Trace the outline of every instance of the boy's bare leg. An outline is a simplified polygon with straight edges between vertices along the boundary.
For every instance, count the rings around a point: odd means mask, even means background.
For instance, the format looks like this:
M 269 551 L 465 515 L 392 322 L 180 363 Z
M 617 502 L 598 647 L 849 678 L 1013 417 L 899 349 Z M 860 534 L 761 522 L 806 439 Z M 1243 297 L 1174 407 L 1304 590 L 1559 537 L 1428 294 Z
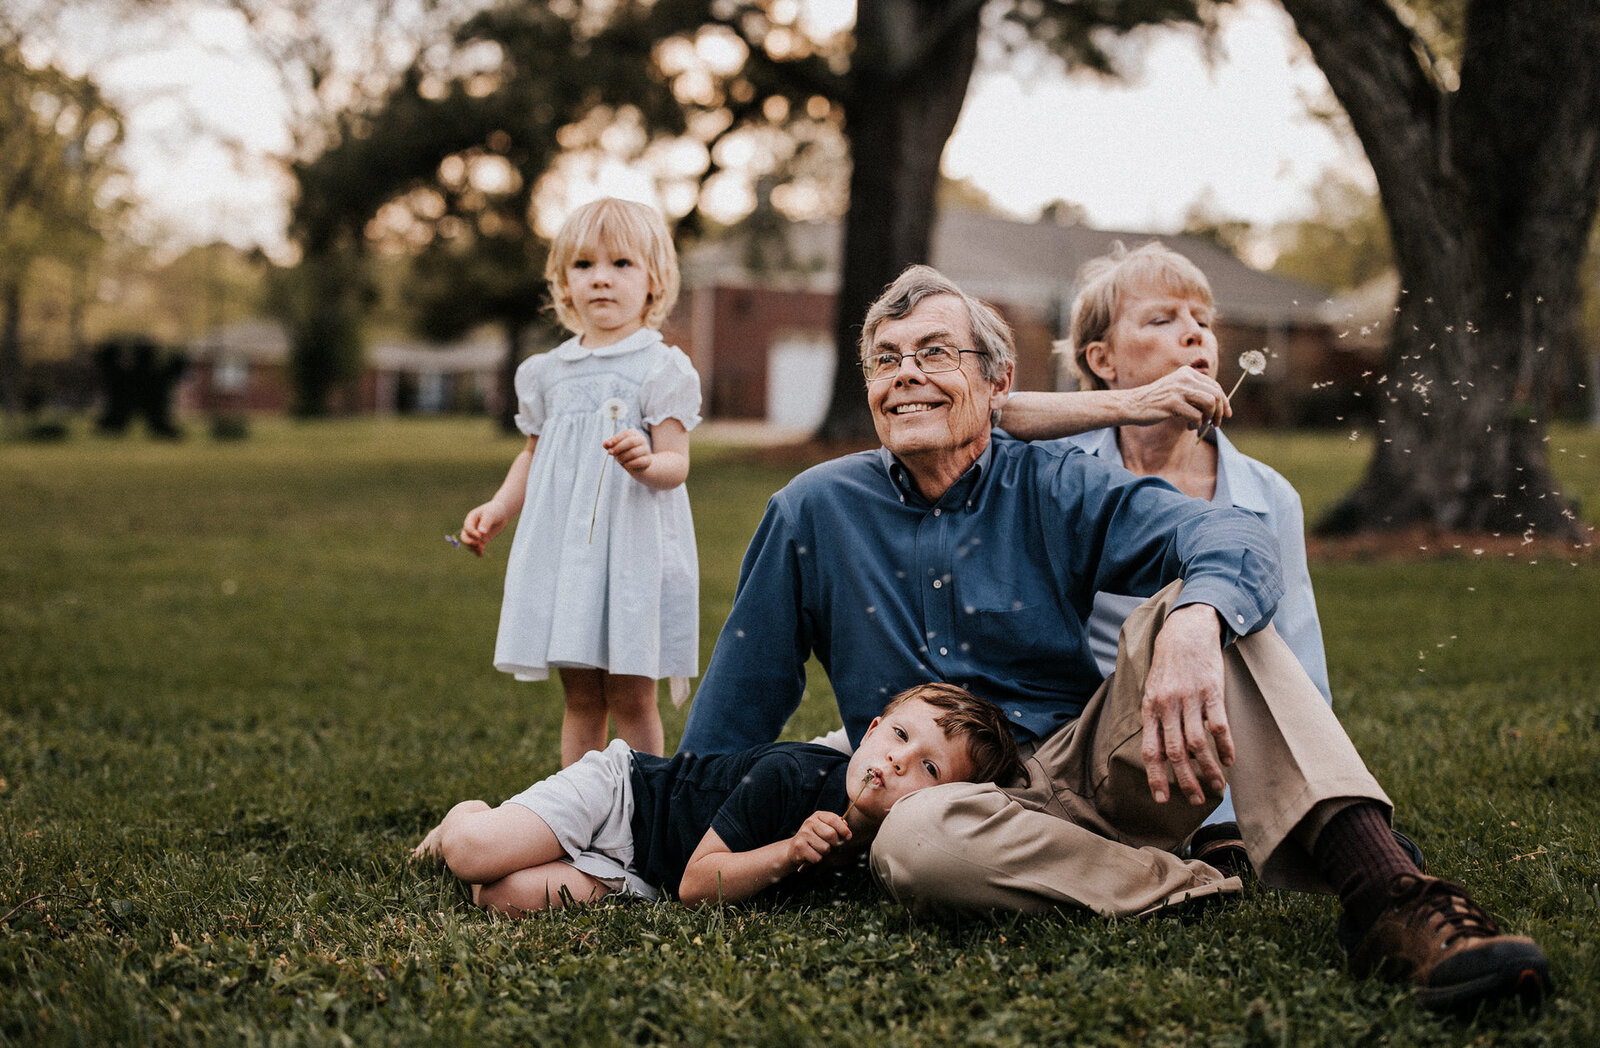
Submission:
M 562 907 L 569 903 L 592 902 L 609 893 L 611 889 L 601 882 L 566 863 L 557 861 L 517 871 L 491 883 L 485 883 L 475 890 L 474 902 L 478 905 L 515 917 L 527 912 Z
M 482 800 L 468 800 L 455 805 L 436 828 L 428 833 L 413 854 L 417 857 L 435 855 L 443 858 L 454 875 L 470 884 L 487 885 L 519 871 L 558 862 L 567 855 L 546 822 L 529 808 L 517 803 L 508 803 L 492 809 Z

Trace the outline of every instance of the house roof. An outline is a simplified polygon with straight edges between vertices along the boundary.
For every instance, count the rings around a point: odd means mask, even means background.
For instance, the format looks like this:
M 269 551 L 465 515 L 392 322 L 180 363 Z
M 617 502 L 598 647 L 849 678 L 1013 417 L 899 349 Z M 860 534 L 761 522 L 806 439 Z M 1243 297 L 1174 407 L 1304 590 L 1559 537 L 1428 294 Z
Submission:
M 935 226 L 932 265 L 977 297 L 999 303 L 1042 310 L 1067 309 L 1076 290 L 1078 272 L 1085 262 L 1105 254 L 1119 241 L 1131 248 L 1156 238 L 1194 261 L 1210 279 L 1220 315 L 1240 323 L 1321 325 L 1326 294 L 1311 286 L 1253 269 L 1214 243 L 1195 236 L 1100 230 L 1048 221 L 1019 222 L 971 211 L 951 211 L 940 216 Z M 746 236 L 737 236 L 696 246 L 683 254 L 684 286 L 714 284 L 755 285 L 829 291 L 836 289 L 840 232 L 836 222 L 789 223 L 785 228 L 787 243 L 762 252 L 777 264 L 758 273 L 746 261 L 752 250 Z

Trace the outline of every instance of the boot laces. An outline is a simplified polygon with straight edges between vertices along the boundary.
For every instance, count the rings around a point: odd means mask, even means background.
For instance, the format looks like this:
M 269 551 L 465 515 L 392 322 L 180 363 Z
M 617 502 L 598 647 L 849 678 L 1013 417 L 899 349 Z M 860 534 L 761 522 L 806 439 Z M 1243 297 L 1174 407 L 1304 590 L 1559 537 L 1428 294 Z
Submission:
M 1440 948 L 1447 949 L 1459 939 L 1491 938 L 1500 934 L 1497 923 L 1471 899 L 1460 885 L 1441 880 L 1408 877 L 1395 887 L 1393 894 L 1395 910 L 1407 910 L 1404 923 L 1409 926 L 1419 924 L 1432 927 Z

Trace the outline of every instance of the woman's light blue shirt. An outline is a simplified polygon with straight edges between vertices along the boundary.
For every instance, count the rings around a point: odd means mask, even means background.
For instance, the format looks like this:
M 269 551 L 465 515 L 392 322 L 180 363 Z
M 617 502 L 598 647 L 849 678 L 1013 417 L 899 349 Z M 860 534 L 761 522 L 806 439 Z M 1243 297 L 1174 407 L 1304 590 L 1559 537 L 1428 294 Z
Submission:
M 1302 501 L 1291 484 L 1278 471 L 1240 452 L 1222 432 L 1213 430 L 1218 451 L 1217 485 L 1211 502 L 1247 511 L 1258 517 L 1276 536 L 1285 590 L 1272 621 L 1326 701 L 1332 703 L 1325 652 L 1306 554 Z M 1103 591 L 1096 594 L 1088 628 L 1091 651 L 1104 676 L 1114 670 L 1118 635 L 1123 621 L 1145 598 Z M 1121 465 L 1116 428 L 1105 428 L 1047 443 L 1076 446 L 1092 456 Z

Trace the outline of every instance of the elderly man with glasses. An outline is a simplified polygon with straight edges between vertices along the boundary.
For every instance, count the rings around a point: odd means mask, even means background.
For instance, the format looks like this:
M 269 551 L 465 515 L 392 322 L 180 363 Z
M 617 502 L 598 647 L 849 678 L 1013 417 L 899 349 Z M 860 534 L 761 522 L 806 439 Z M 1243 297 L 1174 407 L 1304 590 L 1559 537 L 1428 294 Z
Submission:
M 1503 934 L 1459 886 L 1421 874 L 1388 830 L 1391 803 L 1270 621 L 1282 588 L 1273 537 L 1251 513 L 1201 501 L 1078 451 L 993 438 L 991 428 L 1011 389 L 1015 349 L 1002 318 L 929 267 L 909 268 L 868 310 L 860 345 L 868 400 L 882 448 L 814 466 L 773 496 L 745 557 L 736 598 L 698 694 L 679 750 L 719 753 L 776 739 L 801 699 L 810 655 L 827 671 L 852 746 L 889 695 L 933 679 L 960 684 L 1001 707 L 1027 754 L 1027 783 L 935 786 L 895 806 L 872 848 L 871 868 L 892 895 L 918 910 L 1040 910 L 1062 905 L 1127 916 L 1240 890 L 1240 880 L 1174 853 L 1231 784 L 1244 842 L 1263 882 L 1340 894 L 1340 933 L 1354 969 L 1413 981 L 1421 1003 L 1446 1011 L 1502 996 L 1536 1001 L 1549 986 L 1548 961 L 1532 940 Z M 1102 682 L 1083 626 L 1099 589 L 1152 597 L 1124 626 L 1115 674 Z

